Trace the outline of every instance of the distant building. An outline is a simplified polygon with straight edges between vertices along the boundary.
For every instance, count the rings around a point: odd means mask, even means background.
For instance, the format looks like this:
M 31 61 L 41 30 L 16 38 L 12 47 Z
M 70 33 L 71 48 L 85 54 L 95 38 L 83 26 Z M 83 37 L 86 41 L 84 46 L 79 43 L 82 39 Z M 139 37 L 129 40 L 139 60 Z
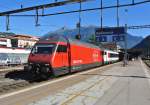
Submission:
M 104 48 L 106 48 L 110 50 L 114 50 L 115 51 L 120 52 L 121 47 L 115 43 L 111 42 L 104 42 L 106 43 L 103 42 L 102 44 Z
M 0 38 L 0 46 L 7 47 L 12 47 L 11 44 L 11 40 L 7 38 Z
M 39 38 L 31 36 L 25 35 L 14 35 L 11 39 L 11 41 L 12 47 L 16 47 L 25 48 L 32 48 L 34 45 L 39 39 Z
M 39 39 L 40 38 L 32 36 L 26 35 L 6 35 L 2 37 L 0 37 L 0 46 L 6 47 L 10 47 L 25 48 L 32 48 L 34 45 Z

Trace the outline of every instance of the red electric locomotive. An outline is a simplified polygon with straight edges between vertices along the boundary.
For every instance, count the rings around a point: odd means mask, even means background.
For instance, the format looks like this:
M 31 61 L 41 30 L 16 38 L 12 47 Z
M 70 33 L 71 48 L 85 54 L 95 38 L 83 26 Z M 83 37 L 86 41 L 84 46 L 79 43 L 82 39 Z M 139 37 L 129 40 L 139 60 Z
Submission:
M 103 61 L 103 57 L 101 49 L 97 46 L 88 43 L 82 42 L 78 40 L 67 38 L 63 36 L 53 35 L 54 36 L 49 36 L 38 41 L 33 48 L 29 56 L 28 62 L 29 64 L 29 70 L 33 71 L 34 73 L 43 75 L 47 77 L 51 75 L 55 75 L 56 76 L 68 73 L 70 73 L 98 66 L 102 65 Z

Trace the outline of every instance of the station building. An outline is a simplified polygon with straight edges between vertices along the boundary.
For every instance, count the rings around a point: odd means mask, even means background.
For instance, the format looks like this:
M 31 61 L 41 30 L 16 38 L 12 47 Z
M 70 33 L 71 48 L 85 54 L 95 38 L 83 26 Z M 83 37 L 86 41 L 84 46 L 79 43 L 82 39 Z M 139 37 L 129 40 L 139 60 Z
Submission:
M 29 48 L 29 49 L 33 47 L 34 45 L 39 39 L 38 37 L 27 35 L 2 35 L 4 36 L 0 36 L 0 46 L 2 47 L 6 47 L 21 48 Z
M 122 52 L 120 51 L 121 47 L 121 46 L 116 43 L 112 42 L 103 42 L 102 44 L 104 48 L 108 48 L 107 49 L 119 52 Z
M 11 39 L 12 48 L 13 47 L 26 48 L 32 48 L 34 45 L 39 39 L 39 38 L 33 36 L 25 35 L 14 35 Z
M 7 38 L 0 38 L 0 46 L 7 47 L 12 47 L 11 44 L 11 39 Z

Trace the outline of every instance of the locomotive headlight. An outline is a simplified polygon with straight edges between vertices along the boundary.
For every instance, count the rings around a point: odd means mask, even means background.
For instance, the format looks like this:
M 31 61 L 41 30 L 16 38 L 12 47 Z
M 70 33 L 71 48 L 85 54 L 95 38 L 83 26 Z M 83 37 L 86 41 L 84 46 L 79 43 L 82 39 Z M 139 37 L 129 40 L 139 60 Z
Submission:
M 45 66 L 49 66 L 49 64 L 45 64 Z
M 32 65 L 34 63 L 29 62 L 29 65 Z
M 49 70 L 49 67 L 46 67 L 46 71 L 49 72 L 50 68 Z

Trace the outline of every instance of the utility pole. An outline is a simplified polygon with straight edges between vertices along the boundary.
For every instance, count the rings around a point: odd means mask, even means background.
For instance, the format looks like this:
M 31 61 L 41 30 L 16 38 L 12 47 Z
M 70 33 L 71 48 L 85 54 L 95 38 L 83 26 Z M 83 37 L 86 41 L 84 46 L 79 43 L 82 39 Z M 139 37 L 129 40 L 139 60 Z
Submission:
M 9 19 L 9 15 L 7 15 L 6 18 L 6 31 L 9 31 L 11 29 L 9 27 L 10 23 Z
M 81 11 L 82 7 L 81 0 L 80 1 L 79 4 L 80 2 L 80 6 L 79 11 L 80 9 L 79 16 L 79 34 L 81 38 Z
M 119 21 L 119 0 L 117 0 L 117 12 L 116 10 L 117 14 L 116 12 L 117 24 L 117 28 L 121 27 L 120 26 Z M 117 41 L 115 41 L 115 44 L 117 50 Z M 117 35 L 119 36 L 119 32 Z
M 103 1 L 101 0 L 101 31 L 103 27 L 103 9 L 102 11 L 103 5 Z
M 117 0 L 117 27 L 119 27 L 119 0 Z

